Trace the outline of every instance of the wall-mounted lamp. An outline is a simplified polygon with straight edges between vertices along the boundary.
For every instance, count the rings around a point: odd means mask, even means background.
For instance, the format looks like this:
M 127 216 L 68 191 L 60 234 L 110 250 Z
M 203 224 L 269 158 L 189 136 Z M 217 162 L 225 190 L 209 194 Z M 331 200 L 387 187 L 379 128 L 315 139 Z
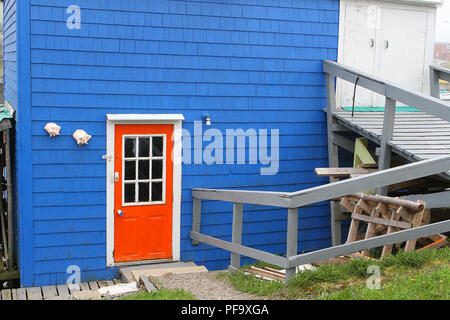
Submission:
M 211 124 L 211 117 L 208 113 L 204 113 L 203 116 L 203 121 L 204 121 L 206 126 L 210 126 Z

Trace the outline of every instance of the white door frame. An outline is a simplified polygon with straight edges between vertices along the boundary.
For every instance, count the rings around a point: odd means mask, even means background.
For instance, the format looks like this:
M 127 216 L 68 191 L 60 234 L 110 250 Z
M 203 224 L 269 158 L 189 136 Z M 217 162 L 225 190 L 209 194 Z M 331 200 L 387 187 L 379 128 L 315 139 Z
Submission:
M 182 122 L 185 117 L 181 114 L 107 114 L 107 133 L 107 154 L 103 157 L 107 160 L 106 181 L 107 198 L 106 213 L 106 251 L 106 263 L 108 267 L 130 264 L 139 264 L 139 261 L 120 263 L 114 262 L 114 220 L 115 216 L 114 207 L 114 158 L 115 152 L 114 148 L 115 142 L 115 124 L 174 124 L 174 129 L 173 140 L 174 144 L 173 151 L 173 197 L 172 230 L 172 256 L 171 261 L 176 261 L 180 259 L 180 236 L 181 214 L 181 155 L 182 133 Z M 156 262 L 159 260 L 151 260 L 151 262 Z M 169 259 L 161 259 L 166 261 Z

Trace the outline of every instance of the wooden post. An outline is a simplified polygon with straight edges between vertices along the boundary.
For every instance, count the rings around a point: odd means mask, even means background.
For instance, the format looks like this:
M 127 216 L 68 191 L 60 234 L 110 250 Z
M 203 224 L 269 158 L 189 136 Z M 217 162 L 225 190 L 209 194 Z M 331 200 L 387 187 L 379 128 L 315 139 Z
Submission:
M 417 213 L 415 213 L 413 217 L 411 222 L 412 224 L 411 228 L 415 228 L 420 226 L 422 224 L 422 220 L 424 216 L 425 212 L 426 211 L 430 209 L 423 209 L 423 210 Z M 413 240 L 408 240 L 406 243 L 404 251 L 410 251 L 415 250 L 417 239 L 411 239 Z M 421 202 L 424 206 L 425 208 L 425 204 L 424 202 L 419 200 L 418 202 Z
M 334 143 L 333 120 L 332 114 L 336 111 L 336 98 L 335 77 L 327 73 L 326 78 L 327 100 L 327 128 L 328 146 L 328 150 L 329 168 L 339 167 L 338 146 Z M 333 246 L 341 244 L 341 221 L 336 218 L 342 213 L 338 204 L 334 201 L 330 201 L 331 233 Z M 335 177 L 330 177 L 330 183 L 338 181 Z
M 387 245 L 383 246 L 381 257 L 384 257 L 392 253 L 393 245 L 391 244 L 392 245 Z M 402 207 L 400 207 L 395 211 L 393 211 L 391 217 L 391 221 L 398 221 L 400 217 L 400 213 L 402 210 L 406 210 Z M 397 228 L 390 226 L 388 226 L 387 233 L 388 234 L 389 234 L 396 231 Z
M 287 251 L 286 256 L 288 257 L 297 255 L 298 246 L 297 241 L 298 243 L 298 208 L 288 208 L 287 235 Z M 286 281 L 296 273 L 296 267 L 286 269 Z
M 381 212 L 386 212 L 388 209 L 386 205 L 382 203 L 378 203 L 378 205 L 372 209 L 371 215 L 369 216 L 376 218 L 380 217 Z M 374 223 L 368 223 L 365 239 L 368 239 L 375 236 L 376 231 L 375 233 L 376 224 Z M 363 250 L 363 255 L 369 256 L 370 252 L 370 250 L 365 250 L 364 252 Z
M 201 217 L 201 199 L 193 197 L 193 201 L 192 226 L 192 231 L 194 231 L 200 233 Z M 192 245 L 198 245 L 199 243 L 198 241 L 192 240 Z
M 233 206 L 233 211 L 232 234 L 232 242 L 236 244 L 242 244 L 242 240 L 243 218 L 243 204 L 241 203 L 234 203 Z M 231 253 L 231 260 L 230 264 L 233 268 L 238 269 L 240 266 L 240 255 L 237 253 Z
M 381 148 L 378 163 L 380 171 L 385 169 L 389 169 L 391 164 L 391 159 L 392 149 L 388 142 L 392 140 L 394 131 L 395 117 L 396 101 L 387 97 L 386 98 L 383 126 L 381 141 Z M 383 195 L 387 195 L 388 186 L 384 186 L 377 189 L 377 193 Z
M 440 95 L 439 80 L 440 76 L 439 74 L 440 72 L 431 66 L 429 67 L 430 75 L 430 95 L 435 98 L 440 99 Z

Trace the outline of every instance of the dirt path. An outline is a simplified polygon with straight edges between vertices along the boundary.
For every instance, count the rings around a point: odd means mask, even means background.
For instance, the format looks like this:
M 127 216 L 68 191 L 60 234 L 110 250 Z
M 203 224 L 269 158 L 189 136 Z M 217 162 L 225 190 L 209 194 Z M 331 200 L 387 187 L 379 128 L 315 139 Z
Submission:
M 262 298 L 258 296 L 240 292 L 233 288 L 232 285 L 221 279 L 217 279 L 217 274 L 223 271 L 212 271 L 208 272 L 183 274 L 173 274 L 155 278 L 155 279 L 160 286 L 167 289 L 183 289 L 193 294 L 198 300 L 261 300 Z

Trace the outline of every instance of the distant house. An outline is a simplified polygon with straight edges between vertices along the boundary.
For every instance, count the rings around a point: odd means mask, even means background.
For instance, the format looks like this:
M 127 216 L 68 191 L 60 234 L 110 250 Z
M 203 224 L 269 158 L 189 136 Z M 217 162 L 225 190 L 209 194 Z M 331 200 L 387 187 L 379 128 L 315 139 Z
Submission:
M 450 61 L 450 43 L 436 43 L 435 46 L 434 54 L 434 58 L 440 60 Z
M 229 252 L 204 245 L 192 246 L 189 233 L 192 228 L 192 188 L 234 188 L 283 191 L 295 191 L 325 183 L 327 179 L 315 177 L 314 168 L 328 166 L 326 123 L 323 109 L 326 105 L 325 79 L 322 70 L 322 60 L 338 60 L 340 9 L 347 1 L 329 0 L 219 0 L 126 0 L 72 0 L 4 0 L 5 98 L 16 111 L 15 138 L 15 200 L 17 253 L 22 287 L 65 283 L 73 266 L 80 268 L 82 281 L 117 278 L 119 266 L 138 263 L 183 260 L 203 264 L 210 269 L 223 269 L 229 264 Z M 246 206 L 243 235 L 243 244 L 275 253 L 285 253 L 286 216 L 282 209 Z M 299 251 L 310 251 L 330 246 L 330 215 L 328 202 L 301 209 L 299 225 Z M 231 206 L 205 201 L 203 205 L 202 231 L 224 239 L 231 238 Z M 433 16 L 437 1 L 395 1 L 396 8 L 404 3 Z M 61 127 L 60 135 L 51 138 L 44 128 L 50 122 Z M 83 130 L 80 135 L 89 143 L 78 145 L 73 136 L 76 130 Z M 229 142 L 224 135 L 233 132 L 231 147 L 216 148 L 217 144 Z M 388 2 L 374 1 L 381 6 Z

